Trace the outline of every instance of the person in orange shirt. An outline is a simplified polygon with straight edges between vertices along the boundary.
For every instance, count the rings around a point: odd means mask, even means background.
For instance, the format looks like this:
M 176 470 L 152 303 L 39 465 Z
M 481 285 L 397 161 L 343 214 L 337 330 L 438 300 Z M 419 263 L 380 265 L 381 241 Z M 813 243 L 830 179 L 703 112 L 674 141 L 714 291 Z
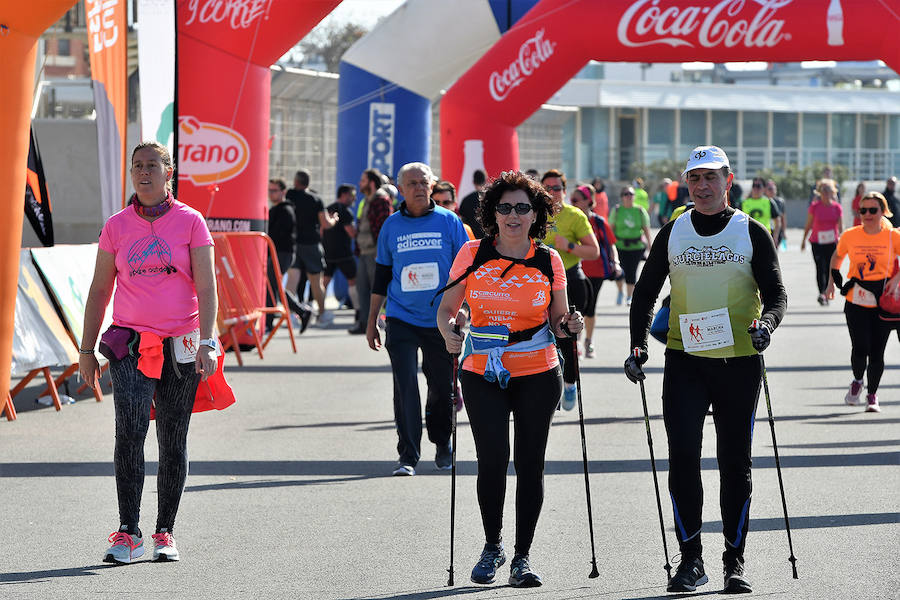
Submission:
M 497 568 L 506 562 L 501 533 L 503 509 L 510 449 L 508 427 L 511 412 L 514 418 L 514 445 L 517 487 L 516 498 L 516 540 L 509 581 L 514 587 L 537 587 L 542 579 L 529 567 L 529 553 L 543 500 L 543 462 L 551 421 L 562 391 L 562 375 L 553 336 L 569 337 L 583 330 L 583 317 L 578 313 L 567 313 L 566 273 L 559 253 L 537 241 L 545 236 L 553 201 L 542 185 L 520 172 L 507 171 L 488 186 L 478 210 L 487 238 L 463 245 L 450 271 L 450 280 L 437 313 L 437 323 L 451 355 L 463 351 L 463 338 L 452 330 L 460 307 L 465 300 L 471 311 L 471 327 L 460 362 L 460 376 L 478 456 L 477 488 L 486 542 L 480 558 L 470 575 L 473 583 L 493 583 Z
M 884 291 L 895 290 L 900 283 L 900 273 L 891 276 L 896 257 L 900 256 L 900 231 L 885 225 L 883 217 L 891 217 L 885 197 L 877 192 L 869 192 L 861 199 L 859 209 L 862 225 L 848 229 L 841 236 L 831 263 L 831 277 L 825 296 L 833 299 L 836 286 L 846 298 L 844 310 L 851 341 L 851 362 L 854 378 L 845 397 L 845 404 L 858 406 L 863 385 L 863 374 L 867 375 L 866 412 L 881 412 L 876 393 L 884 370 L 884 353 L 891 327 L 879 317 L 878 300 Z M 848 281 L 844 282 L 840 269 L 845 257 L 850 259 Z

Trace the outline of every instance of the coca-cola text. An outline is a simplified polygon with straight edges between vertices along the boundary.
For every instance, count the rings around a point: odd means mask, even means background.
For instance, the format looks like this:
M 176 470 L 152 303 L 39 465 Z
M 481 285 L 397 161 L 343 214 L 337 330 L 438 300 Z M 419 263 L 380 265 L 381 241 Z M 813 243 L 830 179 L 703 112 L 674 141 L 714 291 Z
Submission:
M 500 73 L 495 71 L 491 73 L 489 80 L 489 90 L 492 97 L 499 102 L 504 100 L 514 88 L 520 84 L 553 55 L 556 43 L 543 39 L 545 30 L 541 29 L 531 38 L 523 42 L 519 49 L 518 56 Z
M 637 0 L 626 10 L 619 22 L 617 30 L 618 39 L 624 46 L 637 47 L 666 43 L 672 47 L 693 47 L 697 45 L 708 48 L 723 45 L 730 48 L 742 44 L 746 47 L 774 47 L 783 39 L 790 39 L 790 35 L 782 32 L 784 21 L 773 18 L 778 9 L 789 4 L 793 0 L 754 0 L 748 4 L 745 0 L 723 0 L 712 6 L 660 6 L 660 0 Z M 759 6 L 752 19 L 737 18 L 743 11 L 746 4 Z M 684 39 L 696 35 L 695 40 Z

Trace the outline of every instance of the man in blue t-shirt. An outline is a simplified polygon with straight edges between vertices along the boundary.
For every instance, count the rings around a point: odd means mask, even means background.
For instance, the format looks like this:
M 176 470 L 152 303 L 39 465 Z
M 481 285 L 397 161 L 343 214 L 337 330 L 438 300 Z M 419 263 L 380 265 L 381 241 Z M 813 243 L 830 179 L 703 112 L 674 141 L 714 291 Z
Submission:
M 435 178 L 429 166 L 423 163 L 408 163 L 399 170 L 397 180 L 404 200 L 399 209 L 384 222 L 377 240 L 376 268 L 372 290 L 366 335 L 370 348 L 377 351 L 382 345 L 376 322 L 380 311 L 387 298 L 385 344 L 392 364 L 394 409 L 398 438 L 398 464 L 393 471 L 393 475 L 414 475 L 419 458 L 422 432 L 421 405 L 417 378 L 418 366 L 417 362 L 418 350 L 422 352 L 422 368 L 427 384 L 425 417 L 429 440 L 437 445 L 435 463 L 439 469 L 449 469 L 451 465 L 451 418 L 452 362 L 436 323 L 437 308 L 441 301 L 433 294 L 449 280 L 449 271 L 457 253 L 469 239 L 460 220 L 454 213 L 436 205 L 430 198 Z

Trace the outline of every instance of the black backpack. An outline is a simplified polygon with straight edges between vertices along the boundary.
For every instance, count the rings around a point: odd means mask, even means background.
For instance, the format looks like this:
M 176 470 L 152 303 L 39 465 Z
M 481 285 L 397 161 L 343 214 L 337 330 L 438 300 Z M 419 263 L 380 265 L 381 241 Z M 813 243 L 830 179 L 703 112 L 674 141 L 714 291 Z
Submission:
M 461 276 L 436 292 L 432 302 L 442 293 L 460 283 L 486 263 L 492 260 L 505 260 L 510 261 L 510 265 L 501 273 L 500 278 L 504 277 L 514 264 L 520 264 L 526 267 L 536 268 L 549 279 L 551 288 L 554 280 L 550 249 L 540 241 L 535 240 L 535 251 L 533 256 L 527 259 L 514 259 L 500 255 L 494 244 L 495 237 L 486 237 L 481 239 L 478 249 L 472 263 Z M 550 299 L 552 303 L 552 293 Z

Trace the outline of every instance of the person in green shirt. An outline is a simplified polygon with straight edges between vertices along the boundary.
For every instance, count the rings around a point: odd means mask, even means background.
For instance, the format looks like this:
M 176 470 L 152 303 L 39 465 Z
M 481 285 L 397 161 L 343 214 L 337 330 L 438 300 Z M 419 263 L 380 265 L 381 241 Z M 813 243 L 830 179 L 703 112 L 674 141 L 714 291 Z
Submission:
M 644 183 L 642 178 L 636 177 L 632 184 L 634 191 L 634 202 L 635 206 L 642 207 L 645 211 L 650 212 L 649 196 L 646 190 L 643 189 Z
M 671 178 L 664 178 L 661 183 L 659 189 L 654 196 L 654 206 L 660 228 L 667 223 L 672 213 L 672 203 L 669 201 L 667 189 L 672 182 Z
M 587 217 L 580 209 L 564 202 L 566 194 L 566 179 L 564 174 L 556 169 L 551 169 L 542 176 L 541 182 L 552 198 L 554 215 L 548 223 L 547 234 L 542 241 L 559 252 L 566 270 L 568 299 L 570 304 L 583 314 L 590 296 L 588 287 L 590 283 L 581 268 L 581 259 L 593 260 L 597 258 L 600 252 L 599 245 Z M 566 410 L 571 410 L 575 405 L 577 395 L 573 348 L 566 339 L 559 347 L 564 360 L 563 378 L 565 383 L 562 405 Z
M 764 194 L 766 183 L 764 179 L 757 177 L 753 179 L 750 195 L 742 201 L 740 209 L 769 230 L 774 239 L 778 240 L 781 211 L 775 201 Z
M 637 268 L 651 242 L 651 237 L 649 225 L 649 215 L 646 209 L 635 204 L 635 188 L 628 186 L 620 190 L 620 205 L 611 211 L 609 221 L 617 239 L 616 245 L 622 267 L 625 273 L 625 280 L 627 295 L 627 304 L 630 305 L 634 288 L 637 278 Z M 617 304 L 621 304 L 622 292 L 620 291 L 617 300 Z

